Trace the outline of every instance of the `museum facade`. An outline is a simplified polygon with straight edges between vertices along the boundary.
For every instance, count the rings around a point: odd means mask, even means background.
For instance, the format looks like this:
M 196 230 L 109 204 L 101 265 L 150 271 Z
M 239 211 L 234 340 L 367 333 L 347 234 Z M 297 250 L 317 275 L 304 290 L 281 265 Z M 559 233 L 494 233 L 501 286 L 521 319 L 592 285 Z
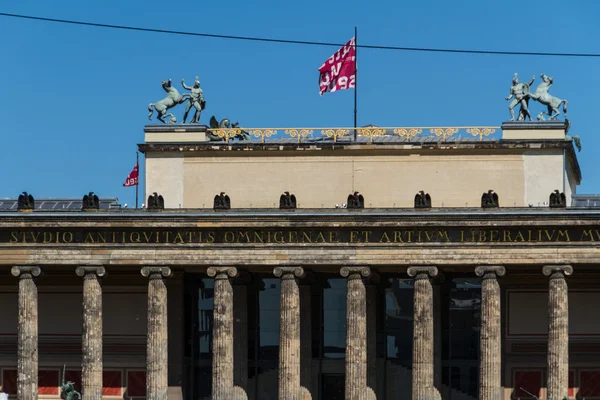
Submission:
M 140 149 L 145 155 L 145 190 L 148 201 L 145 209 L 96 209 L 92 201 L 80 210 L 39 210 L 24 196 L 17 211 L 0 211 L 0 301 L 6 317 L 0 327 L 1 390 L 20 399 L 58 399 L 69 380 L 88 399 L 406 399 L 500 400 L 535 398 L 600 398 L 600 325 L 595 317 L 600 277 L 597 268 L 600 238 L 600 209 L 571 203 L 582 177 L 566 123 L 555 122 L 506 122 L 501 128 L 467 127 L 468 137 L 458 137 L 462 128 L 428 128 L 429 136 L 414 128 L 361 128 L 355 142 L 347 130 L 323 129 L 319 137 L 310 129 L 288 129 L 289 138 L 271 137 L 277 130 L 247 129 L 254 140 L 234 140 L 240 129 L 216 129 L 208 133 L 202 125 L 148 125 Z

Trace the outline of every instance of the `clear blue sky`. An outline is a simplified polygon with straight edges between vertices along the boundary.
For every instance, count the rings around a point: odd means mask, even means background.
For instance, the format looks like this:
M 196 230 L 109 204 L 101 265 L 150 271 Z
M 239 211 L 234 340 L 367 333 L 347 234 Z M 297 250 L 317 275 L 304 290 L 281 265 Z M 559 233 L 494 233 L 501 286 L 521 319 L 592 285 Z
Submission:
M 79 197 L 91 190 L 102 196 L 117 196 L 122 203 L 134 203 L 135 189 L 121 186 L 135 162 L 136 144 L 143 142 L 143 126 L 148 123 L 147 104 L 165 97 L 159 82 L 170 77 L 178 87 L 183 77 L 189 85 L 198 74 L 208 104 L 200 121 L 207 124 L 211 115 L 239 120 L 244 127 L 352 126 L 353 94 L 352 90 L 318 96 L 318 67 L 336 48 L 250 42 L 104 29 L 0 17 L 1 76 L 3 91 L 0 102 L 3 117 L 0 126 L 0 197 L 14 197 L 26 189 L 36 197 Z M 225 0 L 205 2 L 191 1 L 40 1 L 0 2 L 0 11 L 55 18 L 186 31 L 345 43 L 352 37 L 355 24 L 359 30 L 359 44 L 524 51 L 600 53 L 600 1 L 534 1 L 520 2 L 460 1 L 257 1 Z M 578 193 L 600 193 L 600 177 L 596 177 L 596 155 L 599 148 L 597 96 L 600 91 L 600 59 L 449 54 L 372 50 L 359 50 L 359 125 L 372 124 L 383 126 L 499 125 L 509 117 L 506 100 L 514 71 L 524 80 L 545 73 L 556 78 L 550 93 L 569 100 L 570 134 L 581 136 L 583 151 L 578 154 L 584 177 Z M 534 117 L 541 109 L 539 103 L 531 104 Z M 174 112 L 181 120 L 183 105 Z

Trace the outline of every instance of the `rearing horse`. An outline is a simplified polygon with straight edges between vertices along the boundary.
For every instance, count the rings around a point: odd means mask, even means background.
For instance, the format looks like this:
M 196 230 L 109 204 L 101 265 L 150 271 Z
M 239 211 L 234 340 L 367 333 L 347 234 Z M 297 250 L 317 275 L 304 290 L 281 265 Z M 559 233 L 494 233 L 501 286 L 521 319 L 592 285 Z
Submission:
M 191 96 L 189 94 L 181 95 L 178 90 L 171 86 L 171 78 L 167 81 L 162 81 L 162 87 L 165 91 L 167 93 L 167 97 L 155 103 L 150 103 L 148 107 L 149 113 L 148 117 L 151 121 L 153 113 L 153 107 L 158 113 L 157 117 L 161 122 L 166 123 L 163 118 L 170 115 L 173 117 L 172 113 L 167 114 L 167 110 L 177 105 L 182 103 Z
M 530 94 L 530 98 L 531 98 L 548 107 L 548 111 L 543 113 L 549 115 L 551 120 L 556 120 L 559 114 L 560 114 L 559 109 L 560 105 L 563 104 L 563 112 L 566 118 L 567 113 L 567 109 L 568 101 L 565 99 L 560 99 L 549 94 L 548 92 L 553 83 L 553 78 L 549 77 L 544 74 L 541 74 L 542 81 L 536 88 L 534 93 Z

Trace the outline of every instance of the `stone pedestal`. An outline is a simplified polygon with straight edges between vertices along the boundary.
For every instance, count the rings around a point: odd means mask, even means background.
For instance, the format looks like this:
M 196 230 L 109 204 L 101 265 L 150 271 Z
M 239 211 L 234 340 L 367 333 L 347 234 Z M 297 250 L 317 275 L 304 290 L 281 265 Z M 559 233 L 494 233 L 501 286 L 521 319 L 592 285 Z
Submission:
M 174 143 L 178 144 L 206 142 L 209 141 L 206 134 L 208 128 L 206 125 L 198 124 L 164 124 L 160 123 L 153 125 L 146 125 L 144 129 L 146 143 Z M 156 113 L 153 114 L 156 118 Z
M 300 267 L 276 267 L 274 270 L 274 275 L 281 278 L 280 305 L 280 346 L 278 396 L 279 399 L 294 399 L 299 392 L 300 388 L 301 364 L 300 341 L 300 293 L 297 279 L 304 275 L 304 270 Z
M 347 306 L 346 315 L 347 323 L 346 346 L 345 371 L 345 398 L 348 400 L 361 400 L 367 386 L 367 297 L 364 279 L 370 276 L 371 272 L 369 267 L 343 267 L 340 271 L 341 275 L 347 278 Z
M 168 334 L 167 289 L 163 278 L 171 276 L 171 271 L 169 267 L 145 267 L 141 269 L 141 274 L 145 277 L 149 278 L 148 291 L 148 318 L 147 341 L 147 379 L 146 383 L 147 391 L 146 398 L 149 400 L 163 400 L 167 398 L 168 384 Z
M 572 274 L 573 268 L 569 265 L 549 265 L 543 267 L 543 274 L 550 277 L 549 282 L 549 300 L 548 304 L 549 320 L 547 372 L 548 379 L 547 384 L 547 397 L 554 399 L 561 399 L 568 394 L 568 372 L 569 368 L 568 353 L 569 334 L 568 307 L 568 289 L 565 276 Z
M 207 274 L 215 279 L 214 286 L 213 347 L 212 372 L 212 400 L 228 400 L 233 390 L 234 384 L 234 369 L 233 365 L 234 359 L 233 352 L 234 348 L 233 337 L 234 324 L 233 317 L 233 289 L 230 280 L 238 275 L 238 270 L 234 267 L 211 267 L 207 269 Z
M 481 288 L 481 319 L 480 342 L 480 372 L 479 377 L 480 381 L 479 400 L 500 400 L 499 395 L 501 388 L 501 294 L 498 282 L 497 277 L 505 275 L 505 268 L 501 266 L 480 266 L 475 269 L 476 276 L 482 277 Z
M 569 126 L 563 121 L 548 121 L 511 121 L 503 122 L 502 127 L 502 140 L 538 140 L 553 139 L 564 140 Z M 515 110 L 516 115 L 518 112 L 518 106 Z
M 414 277 L 415 281 L 414 288 L 414 317 L 413 340 L 412 400 L 430 400 L 434 394 L 434 337 L 433 314 L 433 294 L 432 285 L 429 278 L 437 276 L 438 272 L 437 267 L 409 267 L 407 272 L 409 276 Z
M 102 387 L 103 383 L 102 379 L 103 365 L 102 350 L 103 346 L 102 335 L 103 331 L 102 316 L 102 291 L 99 277 L 105 276 L 105 267 L 89 266 L 91 267 L 79 267 L 75 270 L 77 275 L 84 278 L 83 287 L 83 324 L 82 347 L 82 396 L 87 400 L 102 400 Z
M 17 383 L 17 396 L 18 400 L 38 400 L 38 294 L 37 285 L 34 279 L 42 273 L 40 267 L 20 266 L 16 266 L 11 269 L 12 276 L 19 277 L 18 294 L 18 310 L 19 314 L 18 323 L 18 338 Z

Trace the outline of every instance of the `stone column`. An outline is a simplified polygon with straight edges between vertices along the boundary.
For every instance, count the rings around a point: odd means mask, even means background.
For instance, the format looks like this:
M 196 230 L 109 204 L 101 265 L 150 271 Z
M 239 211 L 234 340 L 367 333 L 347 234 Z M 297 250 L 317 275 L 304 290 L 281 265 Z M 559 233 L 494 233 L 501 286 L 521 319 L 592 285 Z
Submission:
M 547 397 L 554 399 L 561 399 L 568 394 L 568 372 L 569 368 L 568 355 L 569 328 L 568 313 L 568 289 L 565 276 L 573 274 L 573 268 L 569 265 L 548 265 L 543 267 L 543 274 L 550 277 L 549 282 L 549 300 L 548 304 L 549 320 L 547 371 L 548 376 L 547 387 Z
M 500 400 L 501 380 L 501 292 L 497 277 L 506 275 L 504 266 L 479 266 L 474 269 L 477 276 L 482 277 L 481 286 L 481 318 L 480 341 L 480 367 L 479 380 L 480 384 L 479 395 L 479 400 Z
M 369 267 L 343 267 L 340 271 L 341 275 L 347 278 L 347 306 L 346 315 L 347 325 L 346 344 L 345 367 L 345 398 L 348 400 L 362 400 L 367 386 L 367 299 L 364 278 L 370 277 L 371 272 Z
M 237 282 L 233 287 L 233 314 L 234 326 L 233 333 L 234 337 L 233 341 L 234 349 L 234 385 L 238 386 L 247 392 L 248 380 L 248 317 L 247 313 L 248 303 L 246 282 Z
M 414 277 L 415 281 L 414 286 L 414 312 L 413 343 L 412 396 L 412 400 L 428 400 L 434 397 L 434 334 L 433 311 L 433 292 L 432 285 L 429 278 L 437 276 L 439 270 L 435 267 L 428 266 L 426 267 L 409 267 L 407 271 L 409 276 Z
M 312 391 L 312 323 L 312 302 L 311 285 L 305 284 L 300 286 L 300 312 L 301 330 L 300 334 L 301 356 L 301 362 L 300 385 Z
M 103 346 L 102 337 L 103 331 L 102 308 L 102 291 L 99 277 L 105 276 L 105 268 L 101 266 L 87 266 L 76 268 L 76 275 L 84 278 L 83 287 L 83 325 L 82 348 L 82 395 L 87 400 L 102 400 L 102 387 L 103 383 L 102 379 L 103 365 L 102 350 Z
M 211 267 L 207 269 L 207 274 L 215 279 L 214 286 L 214 305 L 213 338 L 212 381 L 212 400 L 228 400 L 232 392 L 234 385 L 234 357 L 233 352 L 234 348 L 233 335 L 234 326 L 233 315 L 233 289 L 230 280 L 238 275 L 238 270 L 234 267 Z
M 36 283 L 33 277 L 38 277 L 41 273 L 40 267 L 22 266 L 16 266 L 11 269 L 12 276 L 19 277 L 18 300 L 18 310 L 19 314 L 18 323 L 18 347 L 17 396 L 18 400 L 37 400 L 38 396 L 38 292 Z
M 168 267 L 142 267 L 141 274 L 145 277 L 149 278 L 148 289 L 148 317 L 147 340 L 147 369 L 146 386 L 147 390 L 146 397 L 149 400 L 163 400 L 167 398 L 168 384 L 168 324 L 167 301 L 167 289 L 163 278 L 171 276 L 171 269 Z
M 298 282 L 298 278 L 304 277 L 304 271 L 302 267 L 276 267 L 273 272 L 275 276 L 281 278 L 280 305 L 280 345 L 279 366 L 278 399 L 295 399 L 300 389 L 301 364 L 300 343 L 300 298 Z
M 366 339 L 367 343 L 367 386 L 372 389 L 375 394 L 377 391 L 377 354 L 376 350 L 377 340 L 377 285 L 378 279 L 373 279 L 376 274 L 371 273 L 369 284 L 366 285 L 366 305 L 367 335 Z

